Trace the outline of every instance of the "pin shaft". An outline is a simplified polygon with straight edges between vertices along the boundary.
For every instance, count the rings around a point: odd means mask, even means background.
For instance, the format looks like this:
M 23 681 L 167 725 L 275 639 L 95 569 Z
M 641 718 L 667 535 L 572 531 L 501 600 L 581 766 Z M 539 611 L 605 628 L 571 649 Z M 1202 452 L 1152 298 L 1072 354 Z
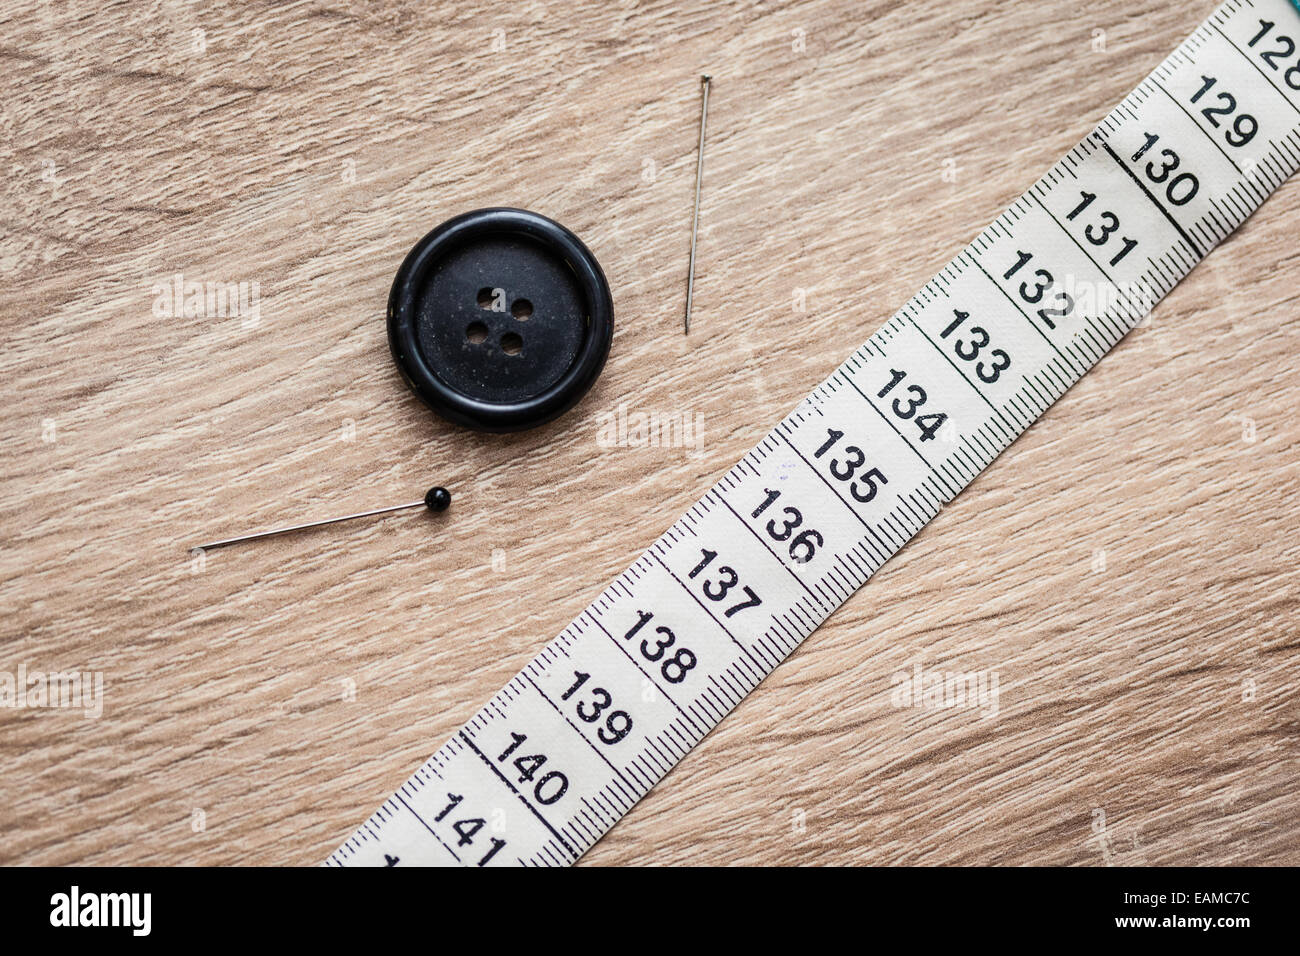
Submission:
M 711 76 L 706 74 L 701 76 L 702 100 L 699 140 L 697 158 L 697 173 L 695 186 L 694 209 L 689 260 L 688 283 L 684 317 L 684 334 L 689 334 L 693 297 L 693 290 L 703 168 L 704 147 Z
M 271 537 L 365 517 L 369 517 L 403 510 L 426 506 L 426 500 L 413 502 L 298 525 L 290 526 L 234 537 L 200 545 L 193 549 L 206 551 L 239 543 Z

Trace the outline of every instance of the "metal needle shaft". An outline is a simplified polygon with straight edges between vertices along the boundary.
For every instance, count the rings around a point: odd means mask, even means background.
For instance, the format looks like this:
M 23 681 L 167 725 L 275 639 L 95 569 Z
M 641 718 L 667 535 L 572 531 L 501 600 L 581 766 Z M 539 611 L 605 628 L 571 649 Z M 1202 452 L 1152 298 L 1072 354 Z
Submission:
M 421 500 L 415 502 L 362 512 L 345 516 L 264 531 L 217 541 L 197 546 L 194 550 L 209 550 L 235 544 L 318 527 L 344 521 L 383 514 L 391 512 L 425 506 L 425 502 Z
M 701 76 L 702 94 L 701 118 L 697 160 L 697 174 L 695 187 L 694 208 L 689 262 L 688 283 L 684 321 L 684 333 L 689 334 L 692 307 L 695 264 L 703 167 L 703 160 L 708 103 L 711 76 L 707 74 Z
M 436 486 L 428 490 L 423 500 L 375 509 L 334 518 L 279 528 L 220 540 L 195 547 L 190 551 L 204 551 L 241 543 L 319 527 L 349 520 L 380 515 L 398 511 L 423 507 L 434 512 L 446 511 L 450 504 L 452 495 L 444 488 Z

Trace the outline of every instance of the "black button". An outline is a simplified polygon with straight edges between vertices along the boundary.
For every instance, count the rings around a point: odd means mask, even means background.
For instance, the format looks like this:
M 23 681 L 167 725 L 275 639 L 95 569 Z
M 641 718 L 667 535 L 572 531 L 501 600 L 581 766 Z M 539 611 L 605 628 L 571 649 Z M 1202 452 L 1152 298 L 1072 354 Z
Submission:
M 405 380 L 424 402 L 445 418 L 470 428 L 498 432 L 521 430 L 550 421 L 576 405 L 597 378 L 608 355 L 613 333 L 613 306 L 608 284 L 596 259 L 572 232 L 546 217 L 521 209 L 492 208 L 473 211 L 448 220 L 420 240 L 406 257 L 395 277 L 388 304 L 388 337 L 393 356 Z

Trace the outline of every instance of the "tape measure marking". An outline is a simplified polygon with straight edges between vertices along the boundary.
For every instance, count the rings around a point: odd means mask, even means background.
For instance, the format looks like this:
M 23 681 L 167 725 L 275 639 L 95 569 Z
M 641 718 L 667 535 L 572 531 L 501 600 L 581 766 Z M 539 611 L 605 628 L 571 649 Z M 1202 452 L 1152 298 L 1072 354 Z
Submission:
M 1189 271 L 1300 165 L 1300 59 L 1292 67 L 1270 43 L 1300 37 L 1300 20 L 1285 0 L 1229 0 L 1081 142 L 970 244 L 697 502 L 329 857 L 328 864 L 569 864 L 591 846 L 803 640 L 1133 327 Z

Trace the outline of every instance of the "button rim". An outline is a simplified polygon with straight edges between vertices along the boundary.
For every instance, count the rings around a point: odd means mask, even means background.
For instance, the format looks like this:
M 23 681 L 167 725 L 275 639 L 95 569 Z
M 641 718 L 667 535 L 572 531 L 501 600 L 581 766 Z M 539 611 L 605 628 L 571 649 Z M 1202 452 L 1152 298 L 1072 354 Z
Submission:
M 418 241 L 407 254 L 397 272 L 390 291 L 387 313 L 388 339 L 393 358 L 405 382 L 425 404 L 447 420 L 467 428 L 498 433 L 522 430 L 546 424 L 568 411 L 582 399 L 603 370 L 613 339 L 613 303 L 608 283 L 596 258 L 575 234 L 557 222 L 532 211 L 511 207 L 487 207 L 460 214 L 437 226 Z M 522 401 L 497 403 L 474 398 L 448 385 L 430 366 L 419 347 L 416 296 L 433 264 L 447 250 L 488 234 L 524 236 L 551 248 L 572 271 L 590 310 L 583 344 L 568 370 L 556 383 L 537 395 Z

